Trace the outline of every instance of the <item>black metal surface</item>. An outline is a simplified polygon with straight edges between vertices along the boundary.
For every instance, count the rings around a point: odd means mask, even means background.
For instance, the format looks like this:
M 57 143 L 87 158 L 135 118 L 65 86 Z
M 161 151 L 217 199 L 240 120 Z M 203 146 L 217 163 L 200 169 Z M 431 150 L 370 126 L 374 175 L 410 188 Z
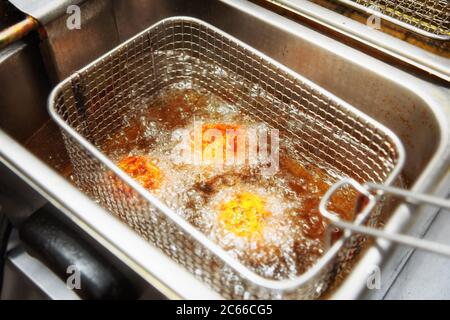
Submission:
M 22 13 L 13 6 L 10 4 L 8 0 L 0 0 L 0 29 L 2 29 L 13 24 L 17 22 L 24 17 L 23 13 Z
M 79 288 L 72 288 L 83 299 L 136 299 L 140 294 L 133 284 L 133 280 L 129 279 L 126 273 L 109 259 L 105 255 L 91 239 L 80 233 L 64 221 L 57 209 L 51 205 L 47 204 L 31 216 L 19 229 L 19 235 L 28 253 L 42 262 L 65 282 L 77 272 L 80 276 Z M 68 269 L 71 265 L 73 269 Z
M 0 209 L 0 295 L 1 295 L 3 284 L 3 273 L 4 267 L 6 260 L 6 254 L 7 246 L 12 227 L 10 223 L 5 214 L 2 213 L 1 208 Z

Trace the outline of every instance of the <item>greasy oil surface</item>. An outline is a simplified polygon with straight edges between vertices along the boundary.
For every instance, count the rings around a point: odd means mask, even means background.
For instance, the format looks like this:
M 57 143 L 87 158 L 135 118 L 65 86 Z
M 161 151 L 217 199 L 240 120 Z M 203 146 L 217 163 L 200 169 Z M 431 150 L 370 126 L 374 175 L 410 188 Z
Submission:
M 327 173 L 313 165 L 296 161 L 290 152 L 291 140 L 280 141 L 280 155 L 279 170 L 273 175 L 262 174 L 260 165 L 219 166 L 187 164 L 175 150 L 180 141 L 182 134 L 193 130 L 195 120 L 208 124 L 227 124 L 244 128 L 265 126 L 256 122 L 236 106 L 226 102 L 206 91 L 176 88 L 164 92 L 150 103 L 139 107 L 124 119 L 125 129 L 110 135 L 102 145 L 102 151 L 117 163 L 129 156 L 143 156 L 159 168 L 162 177 L 157 189 L 148 190 L 161 200 L 229 253 L 261 276 L 271 279 L 293 278 L 305 272 L 326 250 L 324 235 L 327 223 L 321 216 L 318 210 L 320 199 L 335 179 Z M 228 225 L 230 214 L 223 211 L 229 209 L 229 203 L 235 205 L 247 198 L 247 207 L 254 205 L 260 209 L 238 212 L 240 216 L 231 216 L 242 226 L 251 215 L 256 215 L 258 220 L 253 226 L 238 232 Z M 332 199 L 331 208 L 345 219 L 351 219 L 356 195 L 350 189 L 339 193 Z

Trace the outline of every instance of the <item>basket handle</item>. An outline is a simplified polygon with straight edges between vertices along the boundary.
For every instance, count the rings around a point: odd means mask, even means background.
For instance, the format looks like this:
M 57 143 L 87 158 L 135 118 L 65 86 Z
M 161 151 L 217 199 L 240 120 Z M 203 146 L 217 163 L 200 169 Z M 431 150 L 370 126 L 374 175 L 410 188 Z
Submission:
M 424 194 L 420 194 L 413 192 L 393 187 L 369 183 L 363 185 L 350 178 L 345 178 L 336 183 L 325 193 L 320 202 L 319 209 L 322 215 L 331 221 L 331 223 L 339 228 L 365 234 L 374 237 L 381 238 L 416 248 L 436 253 L 450 257 L 450 246 L 439 243 L 402 234 L 386 232 L 386 231 L 362 225 L 369 215 L 376 203 L 379 195 L 383 192 L 388 193 L 403 198 L 406 202 L 415 204 L 420 203 L 428 204 L 443 208 L 450 209 L 450 201 L 433 196 Z M 348 222 L 343 220 L 335 213 L 328 210 L 327 206 L 331 198 L 336 191 L 346 185 L 352 186 L 354 188 L 368 199 L 368 204 L 358 214 L 356 218 L 353 222 Z M 373 191 L 379 191 L 375 195 Z

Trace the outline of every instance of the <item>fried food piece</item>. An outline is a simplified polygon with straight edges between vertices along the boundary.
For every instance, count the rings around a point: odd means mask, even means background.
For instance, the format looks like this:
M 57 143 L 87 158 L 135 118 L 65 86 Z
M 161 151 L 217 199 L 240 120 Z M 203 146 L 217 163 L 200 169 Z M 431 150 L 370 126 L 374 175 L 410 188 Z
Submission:
M 121 159 L 116 165 L 138 182 L 145 188 L 152 191 L 157 189 L 160 187 L 162 179 L 162 174 L 159 168 L 152 162 L 150 158 L 143 156 L 131 156 Z
M 229 201 L 220 205 L 220 212 L 218 217 L 220 225 L 230 232 L 240 237 L 253 238 L 261 234 L 266 218 L 271 216 L 271 213 L 265 209 L 265 202 L 263 198 L 251 193 L 245 192 L 237 195 Z
M 203 124 L 201 128 L 201 144 L 202 160 L 208 162 L 224 161 L 222 162 L 225 163 L 227 159 L 227 152 L 233 154 L 233 158 L 236 155 L 238 148 L 239 135 L 243 133 L 239 125 L 233 124 L 215 123 L 217 124 Z M 192 148 L 195 149 L 195 143 L 197 143 L 197 138 L 195 137 L 196 131 L 192 135 Z M 222 159 L 219 158 L 221 155 Z

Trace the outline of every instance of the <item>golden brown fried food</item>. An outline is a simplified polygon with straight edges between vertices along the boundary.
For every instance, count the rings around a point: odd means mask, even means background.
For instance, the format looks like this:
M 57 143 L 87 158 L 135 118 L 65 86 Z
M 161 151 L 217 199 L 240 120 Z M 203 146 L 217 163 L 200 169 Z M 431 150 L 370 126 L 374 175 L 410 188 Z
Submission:
M 237 194 L 237 195 L 229 201 L 221 204 L 218 217 L 219 223 L 223 228 L 239 237 L 254 238 L 260 236 L 266 218 L 271 216 L 270 212 L 265 209 L 265 202 L 263 198 L 257 195 L 247 192 Z
M 152 162 L 150 158 L 143 156 L 131 156 L 121 159 L 116 165 L 138 182 L 145 188 L 153 191 L 159 188 L 161 184 L 162 178 L 162 174 L 159 168 Z

